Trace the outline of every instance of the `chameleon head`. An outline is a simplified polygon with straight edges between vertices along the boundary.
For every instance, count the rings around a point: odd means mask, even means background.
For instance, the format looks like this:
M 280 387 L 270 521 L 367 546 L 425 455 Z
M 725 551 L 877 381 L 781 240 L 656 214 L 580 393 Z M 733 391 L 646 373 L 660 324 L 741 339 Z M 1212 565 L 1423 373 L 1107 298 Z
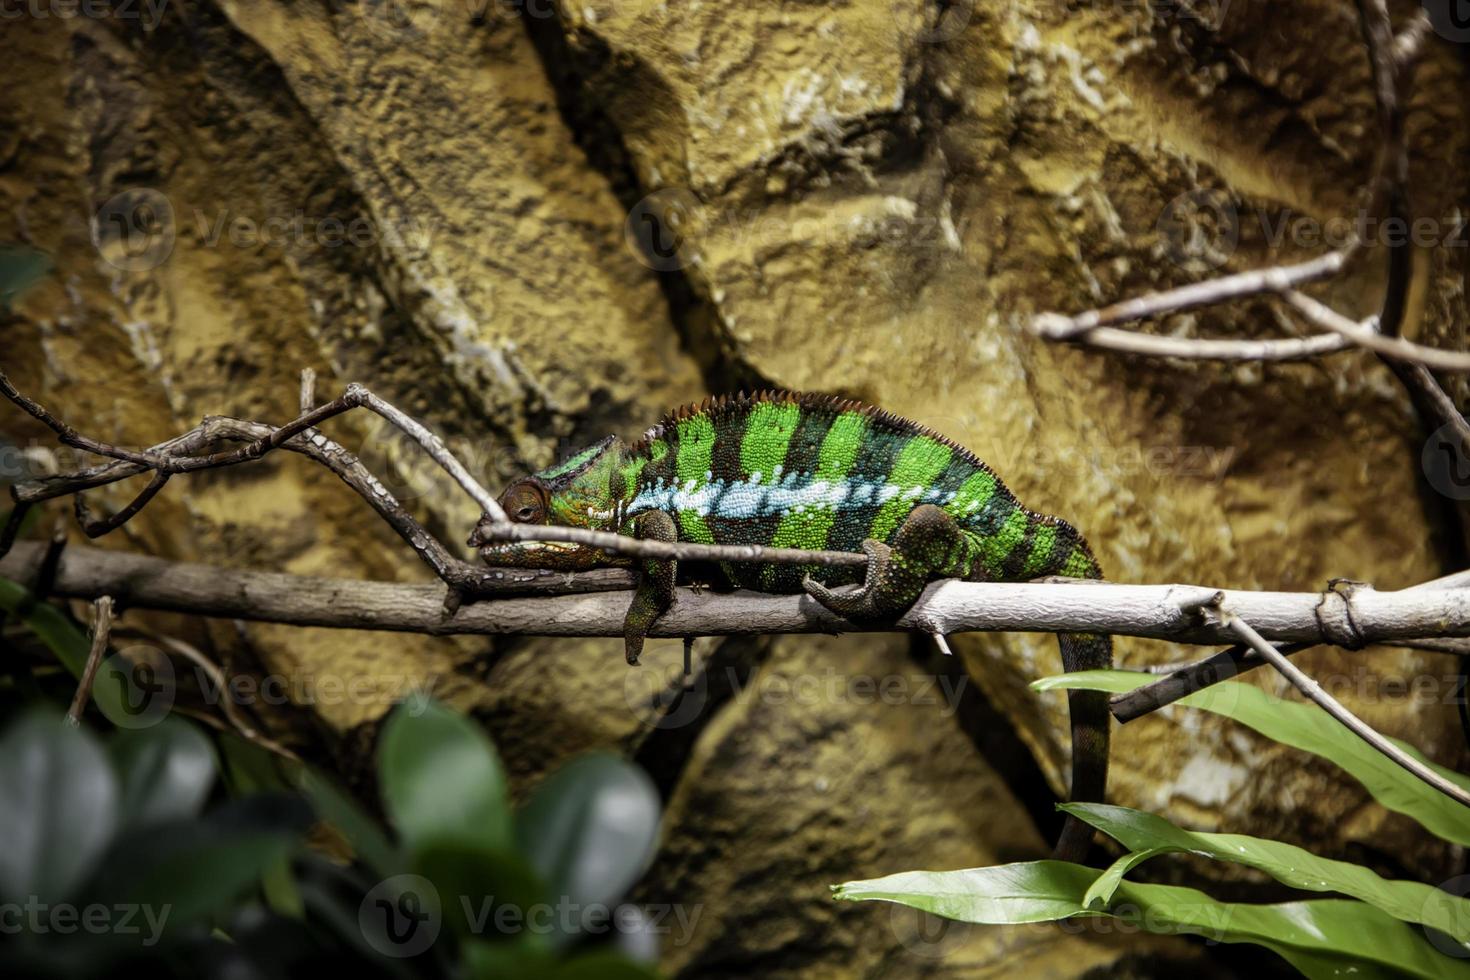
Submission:
M 510 483 L 497 500 L 513 523 L 565 526 L 615 532 L 626 490 L 619 466 L 623 455 L 623 443 L 615 437 L 608 437 L 556 466 Z M 468 542 L 488 565 L 577 570 L 622 563 L 618 558 L 593 547 L 563 542 L 493 542 L 486 533 L 491 521 L 481 518 Z

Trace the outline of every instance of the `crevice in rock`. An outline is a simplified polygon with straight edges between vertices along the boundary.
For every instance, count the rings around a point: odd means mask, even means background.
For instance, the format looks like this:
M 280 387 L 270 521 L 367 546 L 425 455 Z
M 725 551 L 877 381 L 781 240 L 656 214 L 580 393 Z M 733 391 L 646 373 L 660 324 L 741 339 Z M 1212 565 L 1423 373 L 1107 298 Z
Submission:
M 569 45 L 559 11 L 549 16 L 520 16 L 555 95 L 560 116 L 593 170 L 601 174 L 626 212 L 631 210 L 652 191 L 639 180 L 621 133 L 592 90 L 592 80 L 611 61 L 611 54 L 596 36 L 584 36 L 576 49 Z M 698 366 L 708 390 L 718 392 L 775 387 L 735 354 L 720 334 L 716 310 L 683 268 L 654 271 L 674 328 Z
M 725 638 L 696 675 L 690 689 L 666 691 L 660 701 L 665 705 L 659 726 L 644 734 L 632 757 L 652 778 L 662 798 L 667 802 L 681 782 L 697 741 L 720 711 L 744 690 L 757 670 L 769 656 L 771 639 L 763 636 Z
M 951 685 L 948 690 L 958 690 L 959 696 L 954 708 L 956 721 L 981 757 L 1007 787 L 1049 845 L 1059 839 L 1064 817 L 1055 807 L 1059 800 L 1045 780 L 1040 766 L 1008 717 L 989 701 L 967 672 L 962 658 L 940 654 L 926 635 L 914 634 L 911 639 L 910 656 L 915 664 Z

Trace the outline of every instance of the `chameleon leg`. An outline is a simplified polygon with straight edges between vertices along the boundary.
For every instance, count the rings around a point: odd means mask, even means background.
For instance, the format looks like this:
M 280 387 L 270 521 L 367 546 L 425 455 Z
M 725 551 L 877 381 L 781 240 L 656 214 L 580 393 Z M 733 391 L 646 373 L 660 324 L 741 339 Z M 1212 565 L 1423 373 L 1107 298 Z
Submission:
M 856 590 L 838 594 L 810 578 L 803 582 L 804 589 L 826 607 L 852 621 L 878 621 L 894 619 L 912 606 L 928 583 L 936 578 L 967 575 L 978 553 L 978 543 L 941 508 L 926 504 L 914 509 L 895 533 L 891 545 L 872 539 L 862 542 L 868 558 L 865 582 Z
M 641 577 L 624 622 L 625 654 L 628 664 L 637 666 L 648 631 L 659 616 L 666 611 L 673 601 L 676 566 L 675 560 L 646 559 L 641 562 Z M 673 518 L 663 511 L 648 511 L 637 516 L 633 522 L 634 537 L 672 543 L 678 539 Z

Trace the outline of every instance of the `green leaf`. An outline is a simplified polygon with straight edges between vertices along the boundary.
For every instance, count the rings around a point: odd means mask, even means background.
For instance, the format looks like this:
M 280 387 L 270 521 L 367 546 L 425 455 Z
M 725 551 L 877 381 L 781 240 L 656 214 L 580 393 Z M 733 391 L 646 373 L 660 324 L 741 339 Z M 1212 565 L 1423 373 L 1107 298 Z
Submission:
M 12 244 L 0 244 L 0 310 L 6 307 L 22 293 L 42 280 L 52 268 L 51 259 L 44 252 L 27 246 Z
M 661 805 L 656 789 L 644 771 L 613 755 L 592 753 L 573 760 L 543 781 L 517 816 L 517 837 L 527 858 L 556 895 L 578 906 L 613 904 L 635 883 L 651 858 L 658 834 Z
M 651 968 L 637 963 L 616 952 L 599 951 L 586 954 L 566 961 L 552 975 L 555 980 L 658 980 L 659 974 Z
M 1090 909 L 1098 905 L 1106 907 L 1111 900 L 1127 873 L 1137 866 L 1155 857 L 1168 853 L 1173 853 L 1176 849 L 1165 847 L 1135 850 L 1119 858 L 1097 878 L 1084 895 L 1083 905 Z
M 81 679 L 90 649 L 90 638 L 56 607 L 44 602 L 38 602 L 30 591 L 19 584 L 6 579 L 0 579 L 0 608 L 12 617 L 23 622 L 57 657 L 64 667 L 76 678 Z M 120 674 L 109 683 L 104 682 L 113 670 L 105 661 L 96 674 L 91 698 L 108 719 L 132 716 L 123 700 L 122 692 L 128 689 L 128 680 Z
M 62 718 L 36 713 L 21 719 L 0 738 L 0 897 L 25 902 L 31 895 L 52 903 L 67 899 L 92 869 L 113 838 L 118 822 L 119 787 L 102 749 L 88 732 L 70 726 Z
M 1345 862 L 1322 858 L 1294 845 L 1242 835 L 1185 831 L 1159 816 L 1123 807 L 1094 804 L 1065 804 L 1061 808 L 1111 836 L 1135 852 L 1147 852 L 1150 856 L 1166 852 L 1189 852 L 1250 867 L 1265 872 L 1284 884 L 1309 891 L 1336 892 L 1360 899 L 1401 920 L 1431 926 L 1462 942 L 1470 941 L 1470 901 L 1420 882 L 1384 879 L 1367 868 Z
M 461 942 L 461 962 L 466 976 L 475 980 L 504 980 L 509 977 L 518 980 L 548 980 L 554 976 L 557 967 L 555 955 L 540 947 L 496 941 L 469 939 Z
M 360 859 L 377 873 L 386 877 L 399 873 L 402 869 L 403 860 L 382 827 L 352 799 L 323 774 L 311 769 L 303 769 L 300 778 L 300 789 L 312 804 L 319 818 L 335 827 L 352 847 Z
M 1357 780 L 1386 808 L 1410 816 L 1441 838 L 1470 847 L 1470 810 L 1428 786 L 1359 739 L 1315 705 L 1280 699 L 1250 684 L 1226 681 L 1183 698 L 1178 704 L 1210 711 L 1240 722 L 1276 741 L 1327 758 Z M 1044 678 L 1031 685 L 1038 691 L 1081 689 L 1125 693 L 1157 680 L 1155 676 L 1123 671 L 1087 671 Z M 1410 754 L 1451 781 L 1470 790 L 1470 778 L 1426 760 L 1418 750 L 1398 740 L 1392 740 Z
M 192 725 L 175 718 L 168 718 L 152 728 L 118 732 L 111 740 L 109 752 L 121 782 L 121 815 L 123 830 L 133 830 L 173 820 L 184 820 L 198 815 L 215 779 L 215 760 L 209 741 Z
M 471 721 L 435 702 L 415 698 L 399 706 L 385 725 L 379 759 L 380 780 L 386 809 L 403 840 L 411 847 L 430 840 L 456 839 L 494 849 L 508 850 L 512 845 L 512 821 L 505 775 L 492 743 Z
M 413 869 L 432 882 L 439 894 L 441 907 L 448 922 L 460 935 L 495 938 L 503 935 L 536 945 L 545 944 L 559 925 L 561 911 L 539 877 L 521 856 L 507 851 L 487 848 L 457 838 L 423 841 L 415 851 Z
M 110 853 L 99 878 L 88 890 L 94 900 L 108 904 L 131 903 L 166 914 L 170 928 L 194 921 L 225 908 L 245 890 L 259 884 L 263 877 L 290 854 L 310 821 L 310 810 L 298 798 L 264 794 L 232 801 L 200 819 L 157 825 L 119 840 Z
M 1042 861 L 948 872 L 910 872 L 835 886 L 834 898 L 890 901 L 962 921 L 986 924 L 1017 924 L 1108 914 L 1156 934 L 1192 934 L 1223 942 L 1247 942 L 1269 947 L 1310 977 L 1407 975 L 1433 980 L 1470 977 L 1470 963 L 1441 954 L 1414 928 L 1360 901 L 1325 899 L 1268 905 L 1221 902 L 1198 890 L 1176 886 L 1121 882 L 1107 913 L 1088 910 L 1084 898 L 1103 872 L 1064 862 Z

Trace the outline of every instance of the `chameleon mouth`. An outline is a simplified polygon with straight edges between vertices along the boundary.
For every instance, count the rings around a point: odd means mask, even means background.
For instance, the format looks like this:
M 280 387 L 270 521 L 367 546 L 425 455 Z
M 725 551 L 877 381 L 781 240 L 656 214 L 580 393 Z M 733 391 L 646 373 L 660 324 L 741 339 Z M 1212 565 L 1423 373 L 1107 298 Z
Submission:
M 482 559 L 487 559 L 520 555 L 553 554 L 576 551 L 580 546 L 569 542 L 516 541 L 483 545 L 477 551 Z

